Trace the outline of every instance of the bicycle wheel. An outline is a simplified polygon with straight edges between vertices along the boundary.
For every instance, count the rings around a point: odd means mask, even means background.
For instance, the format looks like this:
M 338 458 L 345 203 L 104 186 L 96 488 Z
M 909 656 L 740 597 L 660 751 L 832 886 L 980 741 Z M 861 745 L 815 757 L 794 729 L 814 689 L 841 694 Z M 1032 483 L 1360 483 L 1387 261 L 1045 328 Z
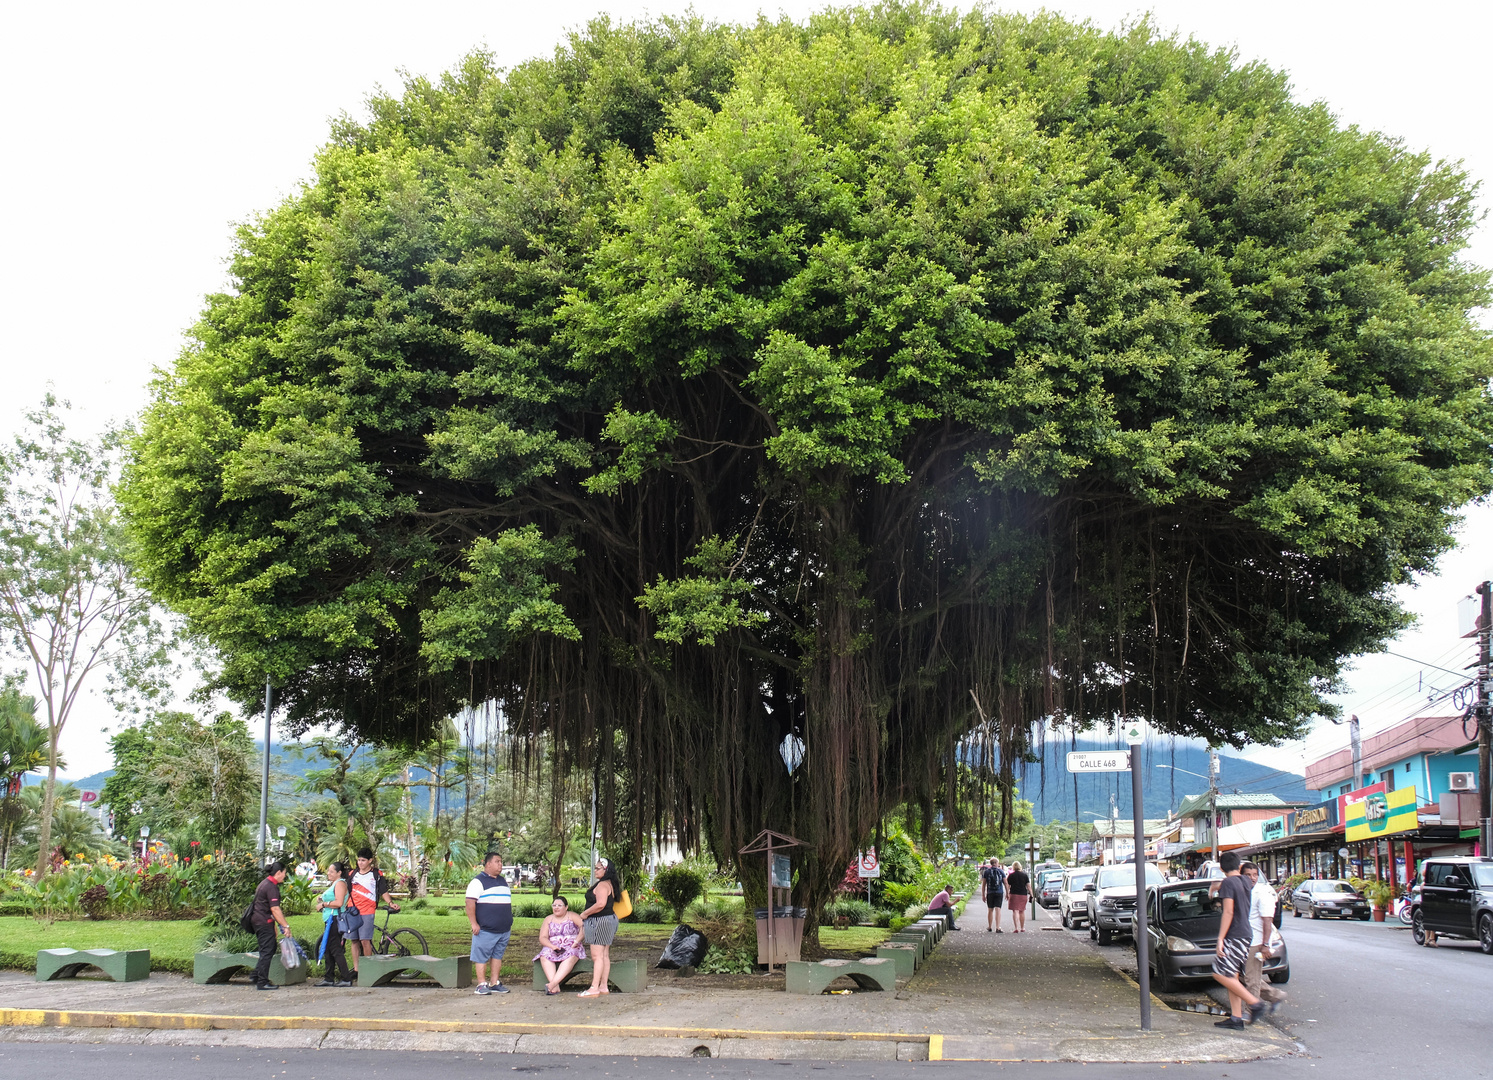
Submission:
M 406 927 L 388 933 L 381 944 L 381 955 L 396 956 L 430 955 L 427 941 L 419 931 Z

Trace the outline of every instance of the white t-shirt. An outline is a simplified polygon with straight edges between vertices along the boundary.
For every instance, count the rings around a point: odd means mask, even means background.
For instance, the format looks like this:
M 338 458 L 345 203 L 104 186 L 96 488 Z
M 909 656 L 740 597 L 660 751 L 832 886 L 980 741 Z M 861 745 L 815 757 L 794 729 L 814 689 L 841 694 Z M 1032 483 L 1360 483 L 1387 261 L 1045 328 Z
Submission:
M 1269 884 L 1261 880 L 1251 890 L 1249 921 L 1251 935 L 1250 946 L 1260 945 L 1264 943 L 1264 920 L 1274 918 L 1277 902 L 1277 894 Z M 1280 939 L 1278 928 L 1272 928 L 1271 946 L 1278 943 Z

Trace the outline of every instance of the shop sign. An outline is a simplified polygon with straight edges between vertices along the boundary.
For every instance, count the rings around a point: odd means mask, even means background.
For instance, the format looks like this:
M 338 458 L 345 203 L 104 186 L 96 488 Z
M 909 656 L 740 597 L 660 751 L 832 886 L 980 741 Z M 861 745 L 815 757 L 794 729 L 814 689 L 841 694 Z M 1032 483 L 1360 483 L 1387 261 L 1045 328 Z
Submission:
M 1081 841 L 1076 844 L 1076 859 L 1081 862 L 1086 861 L 1092 858 L 1094 853 L 1094 846 L 1092 842 L 1088 841 Z
M 1286 836 L 1285 820 L 1283 816 L 1267 820 L 1261 826 L 1261 842 L 1279 841 Z
M 1415 830 L 1418 826 L 1415 788 L 1407 787 L 1392 791 L 1371 792 L 1348 806 L 1346 840 L 1360 841 L 1402 832 Z
M 1337 828 L 1339 820 L 1337 798 L 1333 798 L 1313 806 L 1295 811 L 1292 817 L 1291 831 L 1293 835 L 1306 834 L 1329 833 Z

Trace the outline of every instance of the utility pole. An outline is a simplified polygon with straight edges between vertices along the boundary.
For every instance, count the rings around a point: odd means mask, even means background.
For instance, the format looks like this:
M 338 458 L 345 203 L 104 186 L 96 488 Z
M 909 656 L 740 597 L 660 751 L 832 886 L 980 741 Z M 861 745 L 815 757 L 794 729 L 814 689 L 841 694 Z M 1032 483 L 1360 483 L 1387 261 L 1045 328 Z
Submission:
M 1349 791 L 1357 791 L 1362 785 L 1362 753 L 1361 730 L 1359 718 L 1355 714 L 1350 716 L 1349 727 L 1353 774 L 1350 782 Z
M 1493 701 L 1490 696 L 1490 668 L 1493 664 L 1493 657 L 1490 653 L 1493 640 L 1493 582 L 1484 581 L 1476 589 L 1481 598 L 1481 610 L 1478 628 L 1479 654 L 1477 673 L 1477 702 L 1476 711 L 1478 719 L 1480 852 L 1485 858 L 1493 849 L 1493 805 L 1489 803 L 1493 785 L 1493 771 L 1490 767 L 1490 748 L 1493 744 Z
M 1217 805 L 1218 789 L 1217 779 L 1219 774 L 1218 758 L 1214 748 L 1209 747 L 1208 751 L 1209 757 L 1210 835 L 1212 850 L 1212 861 L 1216 863 L 1219 857 L 1219 834 Z
M 267 839 L 267 817 L 269 798 L 270 759 L 271 749 L 271 721 L 273 709 L 273 690 L 270 677 L 266 675 L 264 714 L 265 721 L 264 736 L 264 748 L 259 823 L 256 850 L 262 857 L 265 851 Z

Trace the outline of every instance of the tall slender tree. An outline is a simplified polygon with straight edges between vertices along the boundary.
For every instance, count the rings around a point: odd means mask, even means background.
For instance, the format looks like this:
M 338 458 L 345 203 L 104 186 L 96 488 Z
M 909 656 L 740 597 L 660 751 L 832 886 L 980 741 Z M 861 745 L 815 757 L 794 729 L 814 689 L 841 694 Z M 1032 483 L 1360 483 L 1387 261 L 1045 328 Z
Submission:
M 101 668 L 138 676 L 165 659 L 161 626 L 152 618 L 150 594 L 135 578 L 125 555 L 126 535 L 113 505 L 112 490 L 124 434 L 113 431 L 92 442 L 68 437 L 63 415 L 66 405 L 48 393 L 39 408 L 27 413 L 27 424 L 10 448 L 0 451 L 0 624 L 12 649 L 28 662 L 39 692 L 48 739 L 47 777 L 40 813 L 37 874 L 47 872 L 60 739 L 86 685 Z

